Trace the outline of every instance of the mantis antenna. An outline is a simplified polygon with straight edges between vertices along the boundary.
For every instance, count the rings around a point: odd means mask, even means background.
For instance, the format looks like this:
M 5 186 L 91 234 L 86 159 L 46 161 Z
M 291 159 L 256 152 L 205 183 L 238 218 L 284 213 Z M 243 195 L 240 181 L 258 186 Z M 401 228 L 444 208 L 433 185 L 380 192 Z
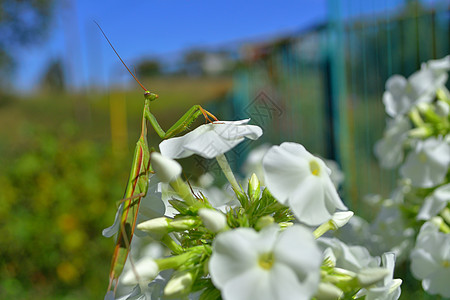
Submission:
M 98 27 L 109 44 L 119 59 L 125 67 L 135 80 L 141 87 L 146 92 L 148 91 L 141 83 L 137 78 L 130 70 L 126 64 L 122 59 L 110 41 L 107 36 L 104 32 L 99 24 L 94 20 L 94 22 Z

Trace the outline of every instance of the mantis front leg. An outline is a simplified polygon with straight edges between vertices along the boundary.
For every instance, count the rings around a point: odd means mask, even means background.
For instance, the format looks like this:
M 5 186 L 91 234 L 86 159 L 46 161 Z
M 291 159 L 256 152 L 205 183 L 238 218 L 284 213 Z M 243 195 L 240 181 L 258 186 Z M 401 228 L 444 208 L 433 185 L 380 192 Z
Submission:
M 172 137 L 184 131 L 201 115 L 203 115 L 207 121 L 212 122 L 209 118 L 210 117 L 217 121 L 219 120 L 212 114 L 204 109 L 199 105 L 195 105 L 190 108 L 178 121 L 165 132 L 161 127 L 155 117 L 150 111 L 149 106 L 145 105 L 145 117 L 150 123 L 157 133 L 162 139 L 167 139 Z

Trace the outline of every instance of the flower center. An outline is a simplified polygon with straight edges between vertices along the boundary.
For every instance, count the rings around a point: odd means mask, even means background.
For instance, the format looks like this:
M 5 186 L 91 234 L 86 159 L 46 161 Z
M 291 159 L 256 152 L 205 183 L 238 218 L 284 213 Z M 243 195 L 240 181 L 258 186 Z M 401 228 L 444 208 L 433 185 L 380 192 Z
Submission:
M 442 264 L 444 268 L 449 268 L 450 266 L 450 261 L 446 260 L 444 260 Z
M 418 156 L 420 161 L 423 163 L 426 163 L 427 161 L 427 157 L 425 153 L 420 153 Z
M 315 176 L 319 176 L 320 174 L 320 166 L 318 162 L 314 160 L 311 160 L 309 163 L 311 173 Z
M 266 270 L 270 270 L 274 262 L 273 252 L 268 252 L 268 253 L 264 253 L 259 256 L 258 262 L 260 267 Z

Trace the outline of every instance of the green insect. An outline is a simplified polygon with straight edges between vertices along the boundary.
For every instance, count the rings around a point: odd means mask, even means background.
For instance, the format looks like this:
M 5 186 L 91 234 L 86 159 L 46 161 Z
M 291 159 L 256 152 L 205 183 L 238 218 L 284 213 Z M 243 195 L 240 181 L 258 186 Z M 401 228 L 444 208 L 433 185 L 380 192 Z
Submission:
M 204 109 L 199 105 L 194 105 L 172 126 L 166 131 L 163 130 L 150 110 L 151 102 L 157 99 L 158 95 L 147 90 L 130 70 L 121 58 L 99 25 L 96 23 L 109 44 L 127 70 L 144 91 L 144 106 L 143 110 L 141 134 L 135 148 L 131 169 L 129 177 L 122 202 L 123 206 L 120 221 L 119 231 L 112 258 L 109 280 L 108 291 L 116 290 L 119 276 L 122 272 L 130 250 L 130 246 L 136 224 L 140 201 L 147 193 L 149 181 L 149 174 L 153 172 L 151 168 L 150 154 L 152 150 L 149 148 L 147 140 L 147 122 L 149 122 L 161 139 L 168 139 L 188 129 L 189 126 L 202 114 L 208 122 L 212 122 L 209 117 L 216 121 L 219 121 L 214 115 Z

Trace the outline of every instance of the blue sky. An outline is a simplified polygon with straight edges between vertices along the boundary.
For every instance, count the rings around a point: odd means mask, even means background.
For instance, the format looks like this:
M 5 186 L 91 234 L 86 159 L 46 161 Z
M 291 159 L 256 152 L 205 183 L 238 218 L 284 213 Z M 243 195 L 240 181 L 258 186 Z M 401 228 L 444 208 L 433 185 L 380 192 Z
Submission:
M 177 0 L 117 1 L 68 0 L 59 2 L 48 40 L 31 48 L 19 50 L 16 54 L 19 62 L 19 66 L 14 82 L 16 87 L 29 89 L 37 85 L 47 63 L 57 57 L 62 57 L 68 67 L 67 78 L 71 86 L 77 87 L 92 83 L 106 87 L 112 82 L 120 82 L 129 79 L 93 21 L 97 21 L 108 35 L 123 59 L 131 65 L 143 57 L 159 55 L 172 55 L 193 47 L 218 47 L 232 43 L 238 43 L 250 40 L 263 40 L 280 34 L 294 32 L 327 19 L 327 0 L 286 0 L 282 1 L 266 0 L 211 0 L 207 1 Z M 345 14 L 359 14 L 386 9 L 404 2 L 400 0 L 369 0 L 348 0 L 342 1 Z
M 93 21 L 97 21 L 107 34 L 124 60 L 132 64 L 142 57 L 179 53 L 184 49 L 196 47 L 213 47 L 253 39 L 261 39 L 283 33 L 298 30 L 305 26 L 326 19 L 326 0 L 299 0 L 279 1 L 259 0 L 239 1 L 235 0 L 219 1 L 215 0 L 203 1 L 181 0 L 137 1 L 112 1 L 72 0 L 58 6 L 47 42 L 16 52 L 19 64 L 15 80 L 15 86 L 28 89 L 38 84 L 39 78 L 49 61 L 57 57 L 62 57 L 68 66 L 68 79 L 72 86 L 81 86 L 93 82 L 101 86 L 105 86 L 112 82 L 120 81 L 124 74 L 120 64 Z

